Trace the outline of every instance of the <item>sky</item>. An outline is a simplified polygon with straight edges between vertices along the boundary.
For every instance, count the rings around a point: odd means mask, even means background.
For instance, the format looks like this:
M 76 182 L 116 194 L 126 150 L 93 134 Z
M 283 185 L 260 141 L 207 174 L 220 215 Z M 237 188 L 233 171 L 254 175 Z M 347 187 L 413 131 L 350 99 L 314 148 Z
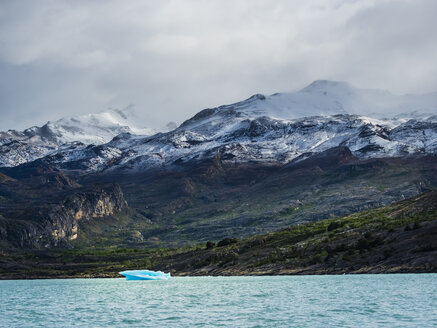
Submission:
M 318 79 L 346 81 L 357 87 L 383 89 L 397 94 L 437 92 L 437 1 L 433 0 L 210 0 L 155 0 L 104 0 L 2 0 L 0 7 L 0 130 L 22 129 L 66 116 L 73 116 L 133 105 L 137 124 L 158 129 L 170 121 L 181 123 L 202 109 L 243 100 L 256 93 L 268 94 L 298 90 Z

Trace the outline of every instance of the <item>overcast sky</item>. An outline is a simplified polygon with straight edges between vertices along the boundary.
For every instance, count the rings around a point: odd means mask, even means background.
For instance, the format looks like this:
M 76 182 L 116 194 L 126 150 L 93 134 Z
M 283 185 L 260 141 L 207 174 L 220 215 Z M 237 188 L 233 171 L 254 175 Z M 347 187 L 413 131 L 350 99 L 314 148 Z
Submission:
M 108 108 L 122 108 L 134 103 L 138 120 L 143 126 L 160 127 L 171 121 L 180 123 L 202 109 L 245 99 L 255 93 L 269 94 L 300 89 L 316 79 L 345 80 L 358 87 L 386 89 L 395 93 L 423 93 L 437 91 L 437 1 L 405 0 L 311 0 L 300 1 L 283 0 L 245 1 L 207 0 L 151 1 L 137 0 L 121 1 L 3 0 L 0 5 L 0 129 L 24 128 L 62 117 L 102 111 Z

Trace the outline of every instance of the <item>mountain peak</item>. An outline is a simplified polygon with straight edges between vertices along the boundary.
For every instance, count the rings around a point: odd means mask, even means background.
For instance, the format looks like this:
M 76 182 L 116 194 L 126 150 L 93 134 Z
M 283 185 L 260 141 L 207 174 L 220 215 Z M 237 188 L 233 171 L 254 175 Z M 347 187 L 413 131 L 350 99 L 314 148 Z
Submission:
M 301 90 L 287 93 L 279 93 L 268 96 L 256 94 L 245 100 L 236 103 L 203 110 L 177 127 L 173 123 L 160 130 L 165 133 L 155 134 L 153 130 L 135 128 L 130 106 L 123 110 L 113 109 L 98 113 L 63 119 L 48 123 L 42 127 L 33 127 L 23 132 L 11 131 L 0 134 L 0 165 L 13 166 L 51 154 L 65 154 L 56 158 L 68 162 L 72 159 L 100 156 L 98 160 L 90 162 L 90 170 L 98 169 L 97 163 L 105 163 L 103 158 L 123 157 L 124 164 L 140 168 L 143 162 L 148 167 L 160 163 L 169 163 L 177 158 L 207 155 L 218 147 L 224 147 L 224 151 L 238 158 L 263 159 L 275 158 L 278 151 L 286 161 L 303 153 L 317 151 L 344 144 L 349 145 L 356 156 L 372 156 L 380 151 L 389 154 L 435 152 L 435 129 L 432 125 L 437 108 L 437 94 L 398 96 L 385 91 L 356 88 L 348 83 L 339 81 L 317 80 Z M 115 141 L 99 149 L 98 154 L 85 152 L 86 145 L 99 145 L 110 140 Z M 414 138 L 410 138 L 403 130 L 427 131 L 419 137 L 411 132 Z M 249 149 L 253 149 L 253 156 L 244 153 Z M 144 138 L 132 134 L 150 136 Z
M 122 109 L 109 109 L 98 113 L 82 115 L 73 117 L 62 118 L 54 122 L 49 122 L 41 128 L 52 133 L 58 143 L 62 143 L 75 141 L 79 141 L 88 144 L 99 144 L 107 142 L 117 135 L 126 132 L 143 135 L 150 135 L 157 132 L 151 129 L 138 127 L 133 123 L 134 117 L 132 110 L 132 105 Z
M 320 93 L 332 91 L 350 91 L 356 88 L 349 83 L 347 82 L 342 81 L 320 80 L 315 80 L 307 86 L 300 91 L 303 92 L 318 92 Z
M 46 123 L 49 125 L 65 125 L 76 124 L 79 122 L 89 125 L 102 126 L 128 126 L 132 125 L 130 121 L 132 120 L 133 114 L 130 106 L 123 109 L 109 108 L 106 110 L 95 113 L 86 114 L 72 117 L 64 117 L 56 121 L 50 121 Z
M 13 130 L 6 132 L 0 132 L 0 166 L 13 166 L 40 158 L 69 145 L 79 143 L 79 145 L 100 145 L 108 142 L 118 135 L 124 133 L 148 136 L 158 132 L 152 129 L 137 127 L 134 123 L 134 116 L 132 112 L 132 105 L 122 109 L 110 109 L 98 113 L 62 118 L 56 121 L 50 121 L 41 127 L 34 126 L 21 132 Z M 7 144 L 14 144 L 15 149 Z

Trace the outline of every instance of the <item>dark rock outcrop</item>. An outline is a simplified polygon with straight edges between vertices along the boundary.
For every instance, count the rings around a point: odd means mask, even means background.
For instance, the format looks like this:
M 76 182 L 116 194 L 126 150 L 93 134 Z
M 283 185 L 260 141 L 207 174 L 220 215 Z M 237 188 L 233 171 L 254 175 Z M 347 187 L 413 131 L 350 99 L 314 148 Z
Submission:
M 70 241 L 75 240 L 78 236 L 80 230 L 79 223 L 80 220 L 90 220 L 110 216 L 120 212 L 127 207 L 127 203 L 123 196 L 121 189 L 118 185 L 109 185 L 111 186 L 89 188 L 85 190 L 76 191 L 56 204 L 45 204 L 40 206 L 28 208 L 26 212 L 16 217 L 0 217 L 0 239 L 13 245 L 23 248 L 34 248 L 49 247 L 61 245 L 68 246 Z

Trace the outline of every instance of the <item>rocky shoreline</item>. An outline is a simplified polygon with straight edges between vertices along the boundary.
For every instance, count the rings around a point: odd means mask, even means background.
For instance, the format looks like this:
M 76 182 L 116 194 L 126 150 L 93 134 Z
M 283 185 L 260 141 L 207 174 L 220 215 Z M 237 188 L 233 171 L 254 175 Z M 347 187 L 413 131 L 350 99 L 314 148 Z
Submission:
M 437 273 L 437 267 L 431 267 L 427 266 L 419 267 L 400 266 L 393 267 L 384 267 L 376 266 L 361 268 L 357 270 L 314 270 L 302 268 L 302 269 L 271 271 L 237 271 L 231 270 L 213 274 L 198 271 L 190 272 L 176 272 L 172 273 L 172 277 L 199 277 L 206 276 L 210 277 L 229 276 L 292 276 L 315 275 L 344 275 L 375 274 L 424 274 Z M 28 280 L 51 279 L 91 279 L 114 278 L 124 278 L 117 273 L 106 273 L 108 274 L 90 275 L 92 274 L 64 275 L 59 275 L 53 276 L 45 275 L 29 276 L 25 274 L 8 276 L 7 274 L 0 276 L 0 280 Z

